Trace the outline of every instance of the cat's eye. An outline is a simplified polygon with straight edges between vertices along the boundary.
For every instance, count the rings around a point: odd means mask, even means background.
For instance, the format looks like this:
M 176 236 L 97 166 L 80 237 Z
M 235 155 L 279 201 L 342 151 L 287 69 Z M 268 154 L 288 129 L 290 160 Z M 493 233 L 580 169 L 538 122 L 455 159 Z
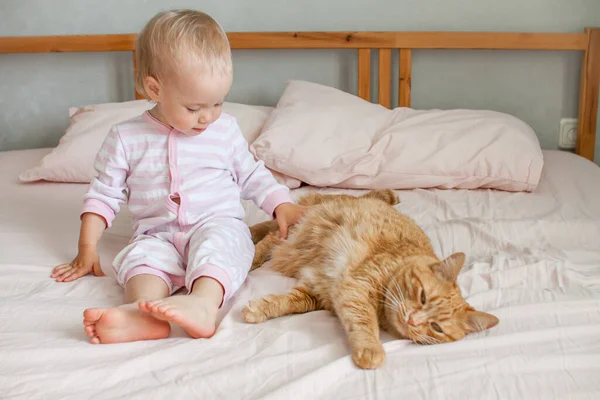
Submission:
M 439 333 L 443 333 L 442 329 L 441 328 L 437 323 L 433 322 L 432 324 L 431 322 L 431 326 L 433 329 L 434 330 Z
M 421 302 L 423 306 L 426 302 L 426 297 L 424 291 L 425 290 L 421 290 Z

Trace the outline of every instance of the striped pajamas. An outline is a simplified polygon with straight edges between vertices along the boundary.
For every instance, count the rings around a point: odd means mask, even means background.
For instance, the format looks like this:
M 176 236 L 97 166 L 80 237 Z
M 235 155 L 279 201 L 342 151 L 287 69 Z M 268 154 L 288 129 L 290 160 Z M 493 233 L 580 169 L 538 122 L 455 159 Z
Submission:
M 122 285 L 137 274 L 152 274 L 164 279 L 172 292 L 184 286 L 189 290 L 195 279 L 206 276 L 216 279 L 224 288 L 226 301 L 236 292 L 245 280 L 254 254 L 254 248 L 248 228 L 243 221 L 244 213 L 240 199 L 250 199 L 272 218 L 275 207 L 286 202 L 292 202 L 287 188 L 277 183 L 261 161 L 255 161 L 234 118 L 225 113 L 198 136 L 188 136 L 159 122 L 147 112 L 142 115 L 114 126 L 107 136 L 96 158 L 95 167 L 98 173 L 85 196 L 82 213 L 90 212 L 103 216 L 108 228 L 123 204 L 127 203 L 133 217 L 134 234 L 129 244 L 116 257 L 113 263 L 118 282 Z

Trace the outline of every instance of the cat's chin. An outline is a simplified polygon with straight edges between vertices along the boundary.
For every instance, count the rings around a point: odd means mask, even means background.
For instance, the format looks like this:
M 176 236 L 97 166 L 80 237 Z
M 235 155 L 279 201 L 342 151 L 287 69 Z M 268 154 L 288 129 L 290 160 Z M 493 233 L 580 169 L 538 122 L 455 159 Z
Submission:
M 388 327 L 388 333 L 390 333 L 400 339 L 407 339 L 412 340 L 409 336 L 407 331 L 405 327 L 399 324 Z M 393 332 L 389 332 L 390 330 Z

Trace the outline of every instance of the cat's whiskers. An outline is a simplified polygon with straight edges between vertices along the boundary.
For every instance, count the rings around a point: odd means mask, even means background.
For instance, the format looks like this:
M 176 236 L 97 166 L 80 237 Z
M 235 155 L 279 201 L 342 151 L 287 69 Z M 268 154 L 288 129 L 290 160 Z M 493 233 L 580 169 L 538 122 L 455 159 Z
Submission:
M 417 337 L 413 339 L 414 342 L 420 345 L 425 345 L 426 343 L 424 339 L 423 335 L 420 334 L 416 336 Z
M 430 337 L 430 338 L 432 342 L 432 344 L 441 344 L 442 342 L 442 341 L 436 338 Z
M 427 343 L 427 339 L 424 335 L 420 334 L 417 337 L 416 341 L 420 344 L 425 345 L 429 343 Z
M 399 297 L 403 313 L 406 315 L 407 313 L 405 302 L 405 298 L 404 294 L 397 281 L 395 280 L 393 280 L 395 286 Z
M 398 308 L 397 304 L 395 304 L 388 302 L 382 302 L 382 304 L 383 304 L 391 309 L 396 309 Z
M 397 291 L 397 296 L 392 292 L 386 288 L 384 296 L 390 297 L 398 303 L 403 313 L 406 314 L 405 296 L 400 287 L 397 280 L 393 276 L 391 271 L 387 271 L 388 279 L 392 281 Z
M 405 307 L 402 301 L 392 293 L 389 290 L 385 289 L 386 290 L 378 290 L 378 291 L 382 296 L 381 302 L 387 305 L 391 308 L 396 309 L 401 309 L 405 314 Z
M 402 309 L 402 304 L 397 299 L 393 298 L 386 298 L 384 297 L 379 301 L 383 304 L 393 309 Z
M 430 345 L 434 344 L 438 344 L 441 343 L 438 339 L 422 334 L 419 333 L 416 340 L 422 344 Z

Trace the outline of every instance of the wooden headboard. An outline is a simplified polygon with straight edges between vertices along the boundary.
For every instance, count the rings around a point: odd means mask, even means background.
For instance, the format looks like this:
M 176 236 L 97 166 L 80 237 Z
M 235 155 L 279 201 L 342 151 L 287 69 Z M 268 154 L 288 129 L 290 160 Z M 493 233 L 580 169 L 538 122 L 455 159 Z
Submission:
M 232 49 L 358 49 L 358 96 L 367 100 L 371 99 L 371 66 L 371 51 L 377 51 L 379 60 L 377 75 L 379 104 L 390 108 L 391 100 L 391 88 L 392 50 L 399 49 L 399 106 L 409 107 L 411 103 L 411 55 L 413 49 L 478 49 L 521 50 L 550 50 L 581 51 L 583 55 L 579 107 L 579 124 L 576 153 L 590 160 L 594 158 L 600 75 L 600 28 L 588 28 L 582 33 L 502 33 L 480 32 L 267 32 L 228 33 Z M 0 37 L 0 53 L 92 52 L 125 51 L 132 52 L 135 71 L 135 34 L 109 35 L 10 37 Z

